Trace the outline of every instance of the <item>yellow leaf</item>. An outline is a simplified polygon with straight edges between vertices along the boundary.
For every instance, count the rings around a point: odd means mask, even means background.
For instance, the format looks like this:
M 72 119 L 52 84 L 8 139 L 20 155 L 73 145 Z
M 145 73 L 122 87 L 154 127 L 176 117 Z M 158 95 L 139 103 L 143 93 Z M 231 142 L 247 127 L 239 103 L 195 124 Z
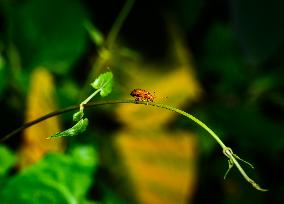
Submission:
M 62 144 L 62 139 L 52 140 L 46 140 L 47 137 L 59 131 L 60 131 L 60 127 L 59 122 L 57 117 L 54 117 L 33 126 L 25 130 L 23 136 L 23 143 L 19 151 L 19 167 L 22 168 L 39 160 L 42 156 L 48 152 L 53 151 L 62 151 L 63 147 Z M 33 120 L 57 109 L 54 100 L 54 84 L 52 76 L 47 70 L 42 67 L 39 67 L 33 71 L 31 78 L 29 93 L 27 100 L 26 118 L 26 122 Z
M 146 132 L 140 132 L 122 131 L 116 135 L 115 144 L 119 151 L 119 154 L 122 160 L 128 176 L 133 184 L 134 191 L 136 194 L 140 203 L 170 204 L 175 203 L 186 203 L 190 200 L 195 188 L 194 188 L 196 181 L 196 159 L 197 155 L 196 146 L 196 138 L 188 133 L 182 132 L 173 134 L 169 134 L 165 132 L 156 133 L 151 131 Z

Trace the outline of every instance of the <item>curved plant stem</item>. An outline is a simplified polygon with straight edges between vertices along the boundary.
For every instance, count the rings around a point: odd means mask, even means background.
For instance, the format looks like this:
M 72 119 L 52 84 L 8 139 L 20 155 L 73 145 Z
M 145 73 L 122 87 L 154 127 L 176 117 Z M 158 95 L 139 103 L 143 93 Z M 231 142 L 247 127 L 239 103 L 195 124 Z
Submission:
M 269 191 L 266 189 L 261 188 L 255 181 L 254 181 L 247 175 L 237 160 L 243 161 L 243 162 L 247 164 L 253 168 L 253 166 L 249 163 L 244 160 L 240 159 L 237 155 L 233 153 L 232 149 L 226 146 L 212 129 L 211 129 L 205 124 L 201 121 L 192 115 L 179 109 L 163 104 L 147 103 L 150 105 L 167 109 L 178 113 L 183 115 L 188 118 L 192 120 L 208 132 L 219 144 L 222 147 L 224 155 L 228 157 L 229 159 L 229 168 L 225 175 L 225 178 L 231 168 L 235 165 L 244 178 L 250 183 L 252 184 L 252 186 L 258 190 L 263 191 Z
M 84 105 L 86 105 L 95 95 L 101 91 L 99 88 L 98 90 L 97 90 L 94 92 L 87 98 L 79 105 L 80 109 L 80 111 L 84 109 Z
M 114 101 L 106 101 L 90 103 L 84 105 L 85 108 L 89 108 L 94 107 L 101 105 L 114 104 L 121 103 L 125 103 L 140 104 L 149 105 L 170 110 L 183 115 L 193 121 L 207 131 L 217 142 L 223 150 L 224 155 L 228 158 L 229 168 L 226 173 L 224 177 L 225 178 L 230 169 L 235 165 L 241 174 L 248 182 L 252 184 L 252 186 L 258 190 L 263 191 L 268 191 L 262 188 L 254 181 L 247 175 L 239 163 L 238 160 L 243 162 L 247 164 L 253 168 L 251 164 L 240 158 L 235 154 L 233 152 L 231 148 L 227 147 L 217 135 L 214 131 L 201 121 L 192 115 L 179 109 L 175 108 L 171 106 L 159 103 L 149 102 L 145 101 L 123 100 L 116 100 Z M 54 116 L 62 114 L 68 112 L 73 111 L 79 108 L 79 104 L 75 106 L 72 106 L 67 108 L 52 112 L 37 119 L 33 121 L 27 123 L 15 130 L 0 139 L 0 143 L 6 140 L 12 136 L 29 127 L 38 123 Z

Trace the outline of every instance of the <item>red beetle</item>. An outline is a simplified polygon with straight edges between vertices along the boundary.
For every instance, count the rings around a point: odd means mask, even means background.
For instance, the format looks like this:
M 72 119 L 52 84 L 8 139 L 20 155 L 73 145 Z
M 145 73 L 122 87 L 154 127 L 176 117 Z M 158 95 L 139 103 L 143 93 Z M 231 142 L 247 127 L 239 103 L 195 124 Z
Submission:
M 145 90 L 141 89 L 135 89 L 129 94 L 134 97 L 135 97 L 135 101 L 148 101 L 146 102 L 150 101 L 153 102 L 153 101 L 155 97 L 149 92 Z

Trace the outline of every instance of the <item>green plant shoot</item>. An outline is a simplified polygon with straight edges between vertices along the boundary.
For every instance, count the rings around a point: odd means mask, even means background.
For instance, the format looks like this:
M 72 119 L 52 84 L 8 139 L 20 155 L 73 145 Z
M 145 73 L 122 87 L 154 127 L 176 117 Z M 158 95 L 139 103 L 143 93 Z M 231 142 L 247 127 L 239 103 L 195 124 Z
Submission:
M 95 81 L 91 83 L 91 86 L 97 90 L 95 91 L 80 104 L 80 110 L 82 110 L 84 109 L 84 105 L 88 103 L 96 94 L 100 93 L 101 96 L 104 97 L 108 95 L 112 90 L 113 79 L 113 75 L 112 72 L 105 72 L 107 73 L 100 74 L 99 77 L 94 80 Z
M 47 139 L 63 137 L 68 136 L 75 136 L 85 131 L 88 125 L 88 120 L 87 118 L 83 119 L 84 115 L 84 105 L 88 103 L 93 97 L 99 93 L 103 97 L 107 96 L 112 90 L 113 79 L 113 75 L 112 72 L 108 72 L 101 74 L 95 79 L 93 83 L 91 83 L 91 86 L 97 90 L 95 91 L 80 104 L 80 108 L 79 111 L 73 114 L 73 121 L 77 123 L 72 127 L 64 131 L 60 132 L 57 133 L 47 138 Z

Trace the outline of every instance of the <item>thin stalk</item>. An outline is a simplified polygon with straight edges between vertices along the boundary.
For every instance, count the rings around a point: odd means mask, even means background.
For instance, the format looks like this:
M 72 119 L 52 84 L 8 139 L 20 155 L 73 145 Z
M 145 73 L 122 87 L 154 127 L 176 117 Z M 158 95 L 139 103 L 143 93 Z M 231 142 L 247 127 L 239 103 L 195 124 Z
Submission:
M 107 45 L 109 49 L 113 46 L 116 39 L 120 30 L 132 7 L 135 1 L 136 0 L 127 0 L 127 1 L 122 9 L 119 14 L 114 23 L 106 40 L 106 45 Z
M 101 89 L 98 89 L 94 92 L 88 97 L 80 104 L 80 111 L 83 110 L 84 105 L 86 105 L 95 95 L 101 91 Z
M 112 60 L 113 54 L 112 52 L 116 42 L 117 37 L 123 25 L 135 2 L 135 0 L 126 0 L 126 2 L 123 7 L 119 13 L 112 26 L 108 35 L 107 36 L 103 46 L 99 49 L 98 53 L 101 53 L 95 61 L 89 74 L 85 84 L 81 92 L 80 97 L 81 98 L 85 97 L 87 94 L 89 89 L 89 85 L 91 82 L 102 69 L 109 66 Z

